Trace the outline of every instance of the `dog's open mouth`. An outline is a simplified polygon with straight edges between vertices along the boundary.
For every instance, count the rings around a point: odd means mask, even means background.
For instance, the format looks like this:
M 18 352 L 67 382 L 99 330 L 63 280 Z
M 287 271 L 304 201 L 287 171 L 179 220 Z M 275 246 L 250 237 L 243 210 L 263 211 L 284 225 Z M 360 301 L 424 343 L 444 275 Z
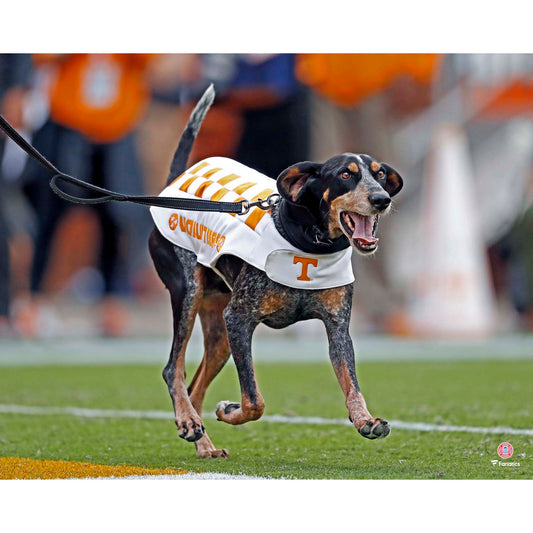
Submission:
M 376 236 L 379 215 L 364 216 L 354 212 L 345 211 L 341 213 L 340 219 L 343 228 L 348 237 L 352 240 L 354 246 L 362 253 L 371 253 L 376 250 L 379 240 Z

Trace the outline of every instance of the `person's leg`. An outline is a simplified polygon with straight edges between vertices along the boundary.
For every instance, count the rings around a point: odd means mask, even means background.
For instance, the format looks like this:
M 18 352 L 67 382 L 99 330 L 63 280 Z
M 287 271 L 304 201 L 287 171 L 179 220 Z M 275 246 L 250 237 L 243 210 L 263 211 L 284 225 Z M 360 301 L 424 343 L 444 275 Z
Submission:
M 30 180 L 31 185 L 38 194 L 34 201 L 38 224 L 35 239 L 35 248 L 31 271 L 30 289 L 33 296 L 39 295 L 42 291 L 43 282 L 46 274 L 52 248 L 53 240 L 59 221 L 68 208 L 68 204 L 53 193 L 49 186 L 50 172 L 32 162 L 29 166 Z M 68 174 L 85 178 L 89 173 L 88 161 L 90 150 L 90 146 L 79 133 L 50 122 L 48 122 L 35 137 L 34 143 L 36 148 L 52 161 L 62 171 Z
M 36 231 L 34 237 L 34 253 L 32 261 L 30 276 L 30 301 L 20 312 L 17 320 L 18 326 L 24 336 L 31 337 L 38 335 L 40 326 L 39 309 L 43 286 L 51 254 L 54 237 L 59 222 L 69 205 L 52 192 L 49 186 L 50 173 L 30 158 L 24 172 L 25 192 L 36 212 Z M 62 171 L 75 176 L 87 176 L 88 165 L 87 156 L 88 146 L 80 134 L 49 121 L 34 136 L 33 143 L 38 150 Z
M 115 336 L 122 336 L 125 332 L 128 320 L 127 314 L 120 300 L 120 296 L 124 291 L 124 281 L 123 255 L 121 248 L 120 228 L 115 224 L 114 220 L 105 209 L 98 209 L 101 229 L 100 262 L 100 268 L 104 282 L 104 294 L 102 310 L 102 327 L 104 335 Z
M 99 219 L 101 232 L 100 245 L 99 267 L 104 281 L 104 292 L 101 310 L 101 320 L 102 334 L 109 336 L 122 336 L 126 330 L 128 319 L 126 312 L 120 300 L 120 295 L 127 291 L 127 282 L 125 273 L 123 247 L 121 227 L 118 223 L 119 218 L 113 215 L 111 205 L 96 206 Z M 110 187 L 106 182 L 108 168 L 109 146 L 105 145 L 96 146 L 92 157 L 93 183 L 99 186 Z
M 122 245 L 119 269 L 118 273 L 121 277 L 120 286 L 127 290 L 135 276 L 148 266 L 148 251 L 146 245 L 147 240 L 153 227 L 153 223 L 148 208 L 144 206 L 129 204 L 122 202 L 114 202 L 106 204 L 106 209 L 118 228 Z M 107 146 L 104 161 L 103 186 L 112 190 L 134 195 L 141 195 L 145 193 L 145 189 L 143 172 L 137 149 L 135 135 L 132 134 Z
M 65 211 L 65 206 L 63 206 L 61 199 L 52 195 L 43 195 L 37 215 L 38 224 L 37 233 L 35 237 L 34 252 L 31 269 L 30 278 L 30 293 L 35 297 L 39 295 L 42 291 L 43 284 L 50 258 L 54 235 L 58 224 Z
M 114 202 L 104 205 L 100 215 L 102 226 L 101 268 L 106 291 L 103 303 L 102 325 L 105 333 L 114 336 L 123 334 L 126 327 L 127 316 L 119 299 L 129 292 L 134 279 L 147 265 L 148 252 L 146 242 L 153 225 L 147 208 L 142 206 L 128 205 L 123 203 Z M 135 138 L 133 134 L 112 143 L 101 146 L 101 172 L 99 178 L 101 186 L 115 191 L 139 195 L 144 193 L 144 185 L 142 171 L 137 151 Z

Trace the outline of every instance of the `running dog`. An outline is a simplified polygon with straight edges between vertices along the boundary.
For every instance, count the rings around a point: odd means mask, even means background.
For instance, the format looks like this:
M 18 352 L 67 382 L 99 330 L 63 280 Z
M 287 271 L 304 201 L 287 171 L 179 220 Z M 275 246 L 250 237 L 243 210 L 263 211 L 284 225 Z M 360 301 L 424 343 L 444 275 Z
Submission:
M 149 247 L 157 272 L 170 294 L 174 333 L 170 357 L 163 373 L 173 404 L 179 437 L 195 443 L 197 456 L 205 458 L 228 457 L 228 451 L 215 447 L 206 432 L 202 419 L 202 405 L 207 388 L 232 354 L 237 369 L 241 391 L 241 402 L 220 401 L 215 409 L 218 420 L 235 425 L 259 419 L 264 412 L 264 401 L 257 383 L 252 360 L 251 345 L 253 331 L 261 322 L 272 328 L 283 328 L 302 320 L 319 319 L 325 324 L 329 345 L 329 356 L 346 401 L 349 418 L 359 433 L 367 439 L 384 438 L 390 434 L 390 426 L 386 420 L 371 416 L 357 381 L 353 348 L 349 330 L 353 291 L 353 276 L 349 262 L 350 278 L 340 286 L 330 279 L 329 288 L 301 289 L 320 261 L 337 257 L 345 251 L 351 256 L 352 249 L 363 255 L 373 254 L 378 247 L 377 228 L 379 216 L 386 214 L 391 210 L 391 198 L 399 192 L 403 183 L 399 173 L 387 164 L 377 162 L 371 156 L 346 153 L 331 158 L 324 163 L 308 162 L 297 163 L 283 171 L 275 181 L 281 199 L 267 214 L 280 239 L 292 250 L 291 261 L 299 275 L 292 285 L 274 281 L 268 273 L 231 253 L 224 254 L 224 242 L 218 234 L 177 214 L 168 218 L 168 210 L 164 211 L 171 229 L 188 231 L 198 242 L 220 252 L 215 268 L 200 263 L 198 254 L 172 242 L 156 227 L 150 236 Z M 185 174 L 188 157 L 201 124 L 214 98 L 214 91 L 211 87 L 204 94 L 191 115 L 173 159 L 167 186 Z M 201 364 L 187 388 L 185 372 L 185 351 L 197 314 L 200 318 L 204 339 L 205 352 Z M 215 185 L 212 176 L 218 168 L 201 175 L 203 185 L 197 189 L 196 196 L 209 187 L 221 187 L 222 179 Z M 232 223 L 240 218 L 227 214 L 217 214 Z M 194 175 L 181 186 L 182 191 L 195 179 Z M 241 225 L 251 235 L 255 230 Z

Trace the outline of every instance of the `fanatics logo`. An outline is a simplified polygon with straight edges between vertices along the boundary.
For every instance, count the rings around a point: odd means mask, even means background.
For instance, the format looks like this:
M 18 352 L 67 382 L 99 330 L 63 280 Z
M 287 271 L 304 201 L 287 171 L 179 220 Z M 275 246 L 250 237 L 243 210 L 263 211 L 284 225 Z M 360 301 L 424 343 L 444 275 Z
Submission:
M 497 449 L 497 453 L 502 459 L 506 459 L 510 458 L 513 454 L 513 447 L 510 443 L 506 442 L 502 442 L 498 447 Z

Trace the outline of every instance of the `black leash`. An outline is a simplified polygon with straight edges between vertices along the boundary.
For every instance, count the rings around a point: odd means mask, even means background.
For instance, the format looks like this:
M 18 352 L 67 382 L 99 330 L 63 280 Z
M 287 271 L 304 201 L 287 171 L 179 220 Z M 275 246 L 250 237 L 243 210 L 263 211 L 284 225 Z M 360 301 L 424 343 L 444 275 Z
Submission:
M 85 182 L 79 179 L 64 173 L 59 170 L 28 142 L 0 115 L 0 129 L 31 157 L 54 174 L 50 181 L 50 186 L 55 193 L 63 199 L 78 204 L 98 204 L 110 201 L 117 201 L 130 202 L 145 205 L 182 210 L 231 213 L 243 215 L 248 213 L 252 207 L 258 207 L 266 211 L 278 202 L 279 195 L 273 194 L 266 199 L 253 202 L 242 200 L 235 202 L 223 202 L 184 198 L 152 196 L 132 196 L 111 191 Z M 65 192 L 59 188 L 58 182 L 66 182 L 101 195 L 93 198 L 85 198 L 74 196 Z

